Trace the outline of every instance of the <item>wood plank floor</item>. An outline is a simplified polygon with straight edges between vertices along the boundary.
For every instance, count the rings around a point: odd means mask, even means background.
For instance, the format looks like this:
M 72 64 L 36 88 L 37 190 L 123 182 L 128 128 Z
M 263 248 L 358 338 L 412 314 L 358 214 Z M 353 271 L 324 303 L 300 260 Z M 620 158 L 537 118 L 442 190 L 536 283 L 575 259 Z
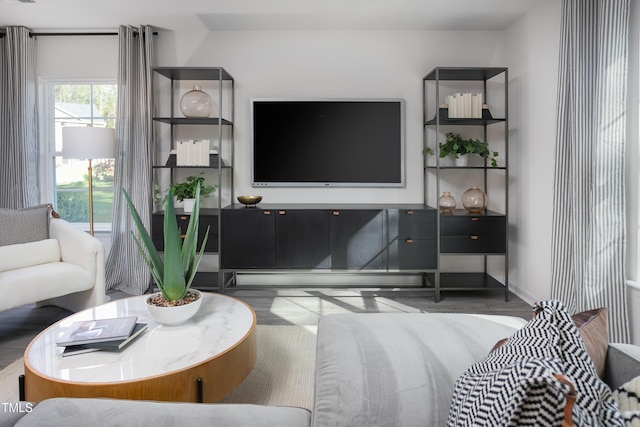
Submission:
M 510 315 L 527 319 L 531 318 L 531 309 L 529 304 L 514 295 L 505 303 L 503 292 L 489 293 L 457 292 L 443 294 L 440 302 L 434 303 L 433 291 L 413 288 L 404 289 L 352 288 L 295 287 L 246 289 L 239 287 L 226 290 L 226 294 L 234 296 L 247 302 L 255 310 L 258 324 L 271 325 L 316 325 L 320 316 L 332 313 L 351 312 L 451 312 Z M 70 314 L 67 310 L 56 307 L 37 307 L 31 304 L 0 312 L 0 370 L 22 356 L 27 345 L 38 333 L 50 325 Z M 110 291 L 109 295 L 113 298 L 121 298 L 129 295 L 123 293 Z

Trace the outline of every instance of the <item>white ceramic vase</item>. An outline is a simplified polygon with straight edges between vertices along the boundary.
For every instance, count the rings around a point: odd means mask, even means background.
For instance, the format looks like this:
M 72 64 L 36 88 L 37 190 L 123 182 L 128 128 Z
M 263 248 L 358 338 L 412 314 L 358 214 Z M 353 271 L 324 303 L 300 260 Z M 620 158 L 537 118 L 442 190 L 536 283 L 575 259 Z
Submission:
M 181 324 L 192 318 L 198 311 L 202 303 L 203 296 L 200 291 L 194 289 L 190 289 L 189 292 L 197 293 L 199 297 L 197 300 L 185 305 L 164 307 L 154 305 L 150 304 L 148 300 L 156 296 L 158 294 L 153 294 L 147 301 L 146 306 L 150 315 L 155 321 L 164 325 L 172 326 Z
M 183 199 L 183 209 L 185 213 L 191 213 L 193 210 L 195 202 L 195 198 L 191 199 Z
M 465 167 L 469 165 L 469 160 L 468 155 L 461 155 L 457 158 L 455 158 L 455 166 L 460 167 Z

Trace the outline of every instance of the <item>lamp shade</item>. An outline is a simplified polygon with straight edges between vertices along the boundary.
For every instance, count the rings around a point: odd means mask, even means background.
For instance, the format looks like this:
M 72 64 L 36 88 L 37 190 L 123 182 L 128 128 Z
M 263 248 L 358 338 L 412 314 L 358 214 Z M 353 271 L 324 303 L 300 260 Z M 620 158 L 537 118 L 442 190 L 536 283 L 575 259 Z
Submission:
M 63 127 L 62 132 L 63 146 L 62 150 L 63 158 L 70 159 L 102 159 L 115 158 L 116 149 L 115 138 L 115 132 L 113 128 L 85 127 Z

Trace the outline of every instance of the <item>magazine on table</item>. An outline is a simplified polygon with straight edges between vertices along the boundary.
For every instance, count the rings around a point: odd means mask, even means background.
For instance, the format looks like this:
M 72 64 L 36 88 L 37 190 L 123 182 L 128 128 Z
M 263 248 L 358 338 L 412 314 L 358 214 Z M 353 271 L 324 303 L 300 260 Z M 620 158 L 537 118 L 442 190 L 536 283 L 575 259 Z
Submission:
M 136 323 L 134 329 L 129 337 L 122 340 L 101 342 L 88 344 L 74 345 L 66 346 L 61 356 L 67 356 L 103 350 L 110 351 L 118 351 L 123 349 L 149 328 L 147 323 Z
M 100 342 L 115 341 L 127 339 L 131 334 L 137 322 L 137 316 L 127 316 L 129 317 L 112 318 L 91 320 L 74 322 L 68 329 L 55 343 L 59 346 L 64 346 L 96 343 Z

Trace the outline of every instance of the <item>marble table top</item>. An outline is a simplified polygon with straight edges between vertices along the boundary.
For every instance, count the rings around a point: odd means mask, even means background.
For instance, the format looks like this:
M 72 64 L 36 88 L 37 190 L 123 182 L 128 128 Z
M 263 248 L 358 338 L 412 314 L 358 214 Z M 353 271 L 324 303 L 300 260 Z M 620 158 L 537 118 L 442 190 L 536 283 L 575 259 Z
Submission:
M 144 302 L 149 295 L 137 296 L 115 300 L 102 305 L 73 314 L 49 327 L 33 340 L 25 352 L 25 358 L 33 369 L 42 375 L 62 381 L 96 383 L 135 380 L 156 376 L 183 369 L 216 357 L 234 346 L 255 328 L 256 319 L 254 311 L 242 301 L 224 295 L 203 292 L 202 306 L 194 317 L 182 325 L 170 326 L 158 324 L 148 314 Z M 62 357 L 63 348 L 55 345 L 56 340 L 74 321 L 129 316 L 138 316 L 138 322 L 149 323 L 149 329 L 120 352 L 100 351 Z

